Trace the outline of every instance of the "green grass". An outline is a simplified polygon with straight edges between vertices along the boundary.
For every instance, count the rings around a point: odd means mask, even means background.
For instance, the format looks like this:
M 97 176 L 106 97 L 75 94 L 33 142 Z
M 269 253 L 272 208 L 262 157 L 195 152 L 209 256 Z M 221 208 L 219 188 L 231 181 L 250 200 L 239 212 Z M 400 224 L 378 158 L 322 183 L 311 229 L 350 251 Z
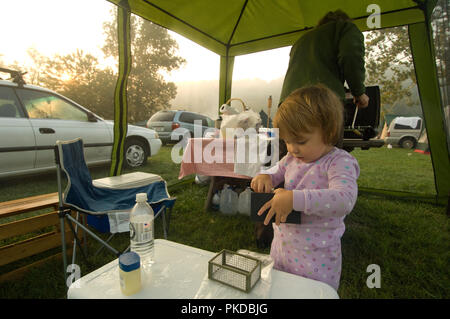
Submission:
M 450 298 L 449 259 L 449 219 L 445 213 L 445 207 L 420 202 L 390 199 L 363 193 L 359 196 L 353 212 L 345 218 L 346 230 L 342 239 L 342 249 L 343 259 L 341 281 L 338 293 L 341 298 Z M 256 247 L 253 223 L 243 216 L 225 216 L 215 211 L 203 212 L 203 205 L 209 187 L 188 183 L 176 188 L 169 188 L 171 195 L 177 197 L 170 223 L 169 240 L 215 252 L 225 248 L 233 250 L 244 249 L 267 253 L 269 249 L 261 250 Z M 434 183 L 430 157 L 401 149 L 380 148 L 366 151 L 352 151 L 360 163 L 361 171 L 358 185 L 434 194 Z M 0 298 L 65 298 L 65 289 L 61 260 L 34 268 L 19 280 L 0 284 Z M 0 201 L 56 191 L 56 178 L 53 173 L 36 177 L 14 179 L 0 185 Z M 174 164 L 170 158 L 171 147 L 166 146 L 155 156 L 150 159 L 143 171 L 158 173 L 171 185 L 178 182 L 179 164 Z M 91 258 L 89 266 L 79 258 L 82 276 L 115 259 L 113 255 L 105 251 L 96 258 Z M 381 271 L 381 288 L 369 289 L 365 282 L 370 273 L 365 270 L 370 264 L 379 264 Z M 122 233 L 113 238 L 113 246 L 123 249 L 129 245 L 128 233 Z M 108 176 L 109 167 L 90 169 L 94 178 Z M 156 238 L 163 238 L 160 219 L 156 224 Z M 89 238 L 89 249 L 92 253 L 99 246 Z M 7 271 L 11 265 L 0 267 L 0 273 Z M 56 253 L 59 248 L 47 254 Z
M 342 239 L 343 265 L 340 290 L 341 297 L 350 298 L 448 298 L 450 294 L 450 280 L 448 270 L 450 256 L 448 248 L 448 243 L 450 238 L 448 230 L 449 222 L 443 208 L 417 202 L 411 202 L 388 200 L 373 196 L 359 196 L 358 201 L 353 211 L 346 219 L 346 231 Z M 366 271 L 368 264 L 378 264 L 381 269 L 381 289 L 369 289 L 366 285 L 366 280 L 369 275 Z
M 433 171 L 430 155 L 426 155 L 409 150 L 398 148 L 387 149 L 386 147 L 368 149 L 366 150 L 355 149 L 351 154 L 358 160 L 361 172 L 358 181 L 359 187 L 367 187 L 390 190 L 396 190 L 415 193 L 436 195 Z

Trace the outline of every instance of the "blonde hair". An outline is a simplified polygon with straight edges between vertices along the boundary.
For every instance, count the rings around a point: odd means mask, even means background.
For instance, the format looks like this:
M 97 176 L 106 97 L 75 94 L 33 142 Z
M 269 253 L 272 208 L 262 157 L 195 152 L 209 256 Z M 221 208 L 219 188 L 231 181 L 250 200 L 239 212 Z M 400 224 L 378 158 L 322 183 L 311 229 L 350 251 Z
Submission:
M 343 103 L 335 93 L 322 84 L 298 88 L 290 94 L 279 107 L 273 120 L 274 127 L 279 129 L 279 134 L 282 139 L 286 139 L 286 137 L 303 138 L 303 134 L 307 134 L 311 133 L 317 128 L 321 130 L 324 144 L 333 145 L 337 143 L 340 137 L 343 126 Z

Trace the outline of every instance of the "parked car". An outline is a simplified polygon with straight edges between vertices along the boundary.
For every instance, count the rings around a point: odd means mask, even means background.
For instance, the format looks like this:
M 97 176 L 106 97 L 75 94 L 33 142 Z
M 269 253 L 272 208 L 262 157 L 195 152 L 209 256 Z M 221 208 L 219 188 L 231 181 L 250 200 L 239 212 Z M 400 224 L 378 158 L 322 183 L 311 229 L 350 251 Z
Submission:
M 175 134 L 173 131 L 179 128 L 183 128 L 190 138 L 194 136 L 194 120 L 201 120 L 202 128 L 202 137 L 207 128 L 214 128 L 214 121 L 207 116 L 194 112 L 178 110 L 162 110 L 154 114 L 147 122 L 147 127 L 156 130 L 160 138 L 164 144 L 171 142 L 178 142 L 183 136 L 178 135 L 179 129 Z
M 423 121 L 420 117 L 396 117 L 391 122 L 388 129 L 387 136 L 385 139 L 385 144 L 397 145 L 401 147 L 406 149 L 410 149 L 415 147 L 422 131 Z
M 75 102 L 59 94 L 44 88 L 0 79 L 0 178 L 3 177 L 48 171 L 55 168 L 54 147 L 56 140 L 69 140 L 82 137 L 85 147 L 85 158 L 88 165 L 106 163 L 110 162 L 114 135 L 113 131 L 114 121 L 107 121 Z M 162 143 L 155 131 L 147 128 L 128 125 L 128 130 L 125 142 L 124 157 L 124 164 L 128 167 L 138 167 L 145 164 L 148 156 L 154 156 L 159 150 Z

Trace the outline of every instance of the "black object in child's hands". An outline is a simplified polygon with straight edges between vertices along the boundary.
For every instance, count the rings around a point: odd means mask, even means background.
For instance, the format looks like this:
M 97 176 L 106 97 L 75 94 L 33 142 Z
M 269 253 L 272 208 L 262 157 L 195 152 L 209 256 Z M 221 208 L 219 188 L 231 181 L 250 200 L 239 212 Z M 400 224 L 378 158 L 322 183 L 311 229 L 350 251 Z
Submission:
M 263 205 L 270 200 L 271 200 L 275 193 L 261 193 L 251 192 L 251 219 L 254 221 L 258 221 L 262 222 L 264 221 L 269 210 L 268 208 L 263 214 L 259 215 L 258 216 L 258 212 Z M 293 211 L 288 215 L 285 223 L 297 224 L 301 224 L 301 212 L 297 211 Z M 271 219 L 270 223 L 275 222 L 275 214 Z

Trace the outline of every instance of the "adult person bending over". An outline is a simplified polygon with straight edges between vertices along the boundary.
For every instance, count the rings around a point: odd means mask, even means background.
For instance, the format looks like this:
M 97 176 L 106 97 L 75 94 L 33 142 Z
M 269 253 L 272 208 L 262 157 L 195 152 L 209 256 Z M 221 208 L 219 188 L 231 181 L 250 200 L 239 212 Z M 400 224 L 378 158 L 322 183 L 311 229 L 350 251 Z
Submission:
M 364 81 L 365 77 L 364 57 L 365 51 L 363 34 L 351 20 L 346 13 L 340 10 L 328 13 L 319 21 L 317 26 L 302 36 L 291 48 L 289 66 L 285 76 L 280 97 L 280 103 L 292 92 L 299 87 L 321 83 L 332 89 L 343 101 L 345 97 L 344 83 L 346 80 L 352 94 L 355 98 L 355 103 L 360 107 L 367 107 L 369 98 L 365 93 Z
M 321 83 L 334 91 L 344 103 L 345 95 L 344 82 L 346 81 L 353 96 L 355 104 L 360 108 L 368 107 L 369 98 L 365 93 L 365 65 L 364 58 L 365 54 L 364 37 L 362 33 L 345 12 L 338 10 L 328 13 L 319 21 L 317 26 L 303 35 L 292 47 L 290 54 L 290 59 L 280 95 L 280 105 L 287 96 L 297 88 Z M 342 148 L 343 132 L 337 146 Z

